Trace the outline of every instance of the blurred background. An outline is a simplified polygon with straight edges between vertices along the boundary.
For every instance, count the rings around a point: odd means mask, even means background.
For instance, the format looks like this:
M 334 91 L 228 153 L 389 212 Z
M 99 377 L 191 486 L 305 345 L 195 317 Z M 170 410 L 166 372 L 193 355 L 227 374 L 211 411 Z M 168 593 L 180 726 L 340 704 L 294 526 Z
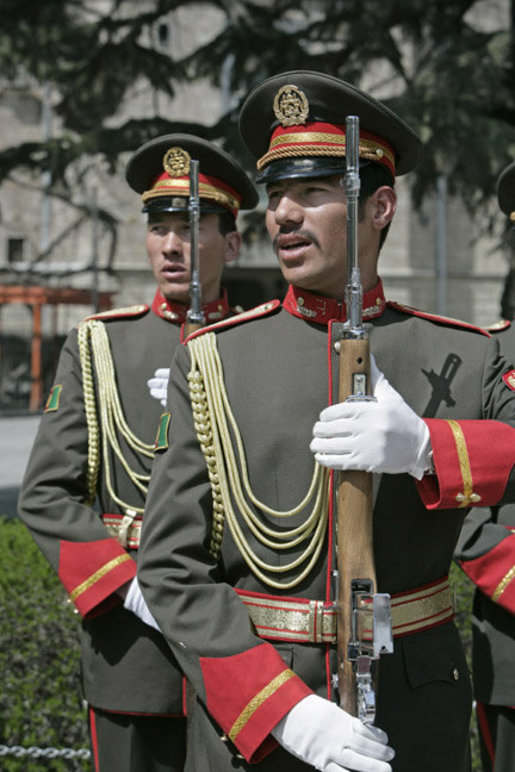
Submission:
M 253 85 L 273 73 L 298 68 L 314 69 L 337 75 L 367 90 L 398 112 L 423 138 L 425 153 L 420 169 L 397 182 L 401 203 L 382 257 L 381 270 L 388 298 L 484 326 L 512 315 L 515 304 L 514 251 L 506 236 L 506 219 L 498 210 L 494 183 L 501 169 L 515 157 L 515 0 L 221 0 L 202 2 L 171 0 L 1 0 L 0 12 L 0 415 L 38 414 L 51 383 L 60 347 L 68 329 L 94 310 L 151 301 L 155 289 L 144 249 L 144 221 L 138 196 L 125 184 L 124 167 L 131 152 L 143 142 L 161 133 L 189 130 L 217 142 L 240 159 L 252 175 L 253 168 L 237 134 L 238 107 Z M 241 220 L 246 244 L 237 263 L 227 268 L 224 282 L 233 298 L 247 308 L 282 292 L 282 282 L 262 226 L 264 206 Z

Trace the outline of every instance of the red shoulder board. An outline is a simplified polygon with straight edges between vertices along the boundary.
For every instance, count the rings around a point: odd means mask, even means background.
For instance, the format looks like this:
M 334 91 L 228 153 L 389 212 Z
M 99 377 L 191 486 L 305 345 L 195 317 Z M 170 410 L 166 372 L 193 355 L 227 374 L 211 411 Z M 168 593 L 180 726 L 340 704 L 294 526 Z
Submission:
M 95 319 L 102 320 L 121 319 L 134 317 L 138 317 L 149 311 L 150 307 L 148 304 L 139 304 L 136 305 L 104 311 L 90 316 L 86 317 L 85 321 Z
M 387 306 L 402 313 L 413 316 L 425 319 L 436 323 L 459 328 L 482 334 L 488 337 L 491 337 L 487 330 L 458 319 L 438 315 L 419 310 L 409 306 L 393 301 L 388 301 Z
M 186 343 L 193 338 L 207 332 L 217 331 L 226 328 L 267 315 L 281 306 L 281 301 L 274 299 L 238 314 L 235 316 L 229 317 L 221 321 L 199 329 L 190 334 L 185 340 Z
M 511 326 L 511 321 L 504 319 L 502 319 L 491 325 L 486 328 L 489 333 L 494 333 L 501 332 L 510 328 Z

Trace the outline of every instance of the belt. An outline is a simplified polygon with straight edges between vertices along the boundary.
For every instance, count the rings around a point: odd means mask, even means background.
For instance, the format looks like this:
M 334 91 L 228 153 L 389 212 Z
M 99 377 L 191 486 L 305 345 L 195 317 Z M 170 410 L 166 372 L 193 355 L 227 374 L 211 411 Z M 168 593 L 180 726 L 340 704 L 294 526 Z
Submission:
M 254 592 L 247 592 L 235 589 L 239 596 L 244 603 L 258 635 L 263 638 L 284 641 L 316 643 L 336 643 L 336 611 L 331 602 L 301 598 L 272 596 Z M 431 628 L 452 620 L 454 616 L 452 597 L 448 577 L 415 589 L 391 596 L 392 628 L 394 638 Z
M 132 549 L 138 549 L 139 547 L 142 522 L 142 516 L 131 511 L 124 515 L 118 514 L 102 514 L 102 520 L 106 528 L 110 535 L 115 537 L 122 547 Z

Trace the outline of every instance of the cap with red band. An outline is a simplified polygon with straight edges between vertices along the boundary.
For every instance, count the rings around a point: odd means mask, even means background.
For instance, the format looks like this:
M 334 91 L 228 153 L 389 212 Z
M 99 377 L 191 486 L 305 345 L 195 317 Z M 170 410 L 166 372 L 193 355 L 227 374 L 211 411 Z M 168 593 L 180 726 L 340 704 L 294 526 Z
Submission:
M 186 134 L 171 134 L 156 138 L 145 144 L 136 151 L 127 165 L 126 178 L 132 189 L 141 194 L 145 212 L 177 212 L 187 210 L 189 202 L 190 188 L 189 172 L 191 158 L 197 159 L 199 163 L 199 196 L 201 213 L 230 211 L 235 218 L 240 209 L 253 209 L 257 203 L 258 197 L 256 189 L 241 166 L 227 153 L 208 141 Z
M 362 163 L 374 163 L 385 168 L 392 178 L 416 168 L 421 156 L 421 140 L 413 130 L 387 107 L 366 93 L 346 82 L 322 73 L 300 70 L 273 76 L 255 87 L 247 97 L 240 113 L 240 132 L 244 143 L 255 158 L 258 171 L 257 182 L 267 182 L 290 177 L 315 177 L 345 172 L 345 123 L 347 115 L 357 115 L 360 120 L 359 156 Z

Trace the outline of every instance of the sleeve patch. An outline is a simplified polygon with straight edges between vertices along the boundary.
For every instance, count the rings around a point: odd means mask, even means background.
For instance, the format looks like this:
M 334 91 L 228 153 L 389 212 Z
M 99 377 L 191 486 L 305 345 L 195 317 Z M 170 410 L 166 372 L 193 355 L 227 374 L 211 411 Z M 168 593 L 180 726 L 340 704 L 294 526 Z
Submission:
M 52 387 L 44 408 L 44 413 L 55 412 L 58 410 L 61 395 L 63 386 L 61 384 L 57 384 Z
M 161 415 L 158 426 L 154 448 L 155 452 L 159 452 L 168 449 L 169 442 L 168 438 L 168 434 L 171 418 L 170 412 L 166 412 Z
M 503 375 L 502 378 L 505 383 L 507 387 L 514 391 L 515 391 L 515 370 L 513 369 Z

